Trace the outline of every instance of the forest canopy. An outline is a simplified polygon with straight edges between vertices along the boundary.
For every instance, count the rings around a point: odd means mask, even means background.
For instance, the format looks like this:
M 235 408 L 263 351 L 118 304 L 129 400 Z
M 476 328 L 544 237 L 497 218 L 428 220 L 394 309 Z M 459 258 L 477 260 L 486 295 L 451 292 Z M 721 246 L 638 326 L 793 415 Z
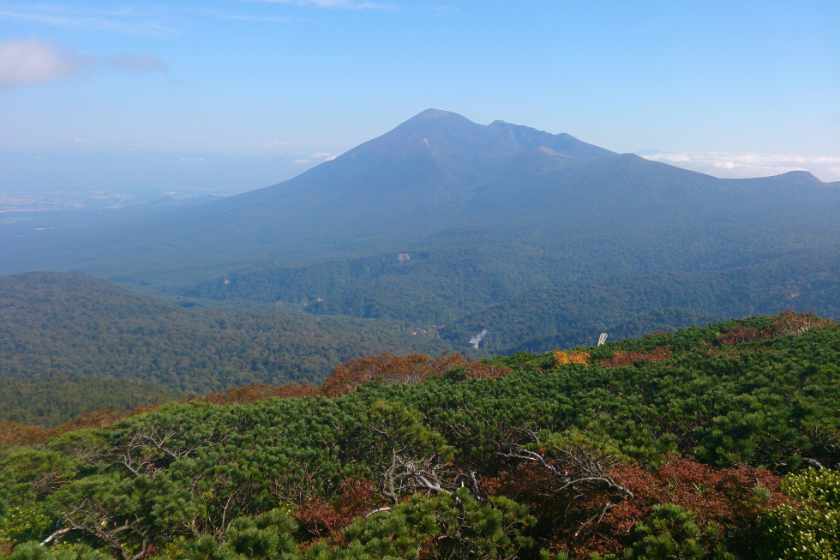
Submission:
M 109 282 L 74 273 L 32 273 L 0 278 L 0 419 L 53 425 L 87 411 L 105 408 L 124 409 L 251 383 L 321 382 L 338 363 L 353 357 L 387 351 L 441 353 L 449 347 L 433 334 L 419 332 L 402 322 L 341 317 L 315 317 L 287 308 L 243 309 L 183 307 L 196 302 L 174 301 L 132 291 Z
M 840 326 L 806 315 L 782 314 L 554 353 L 517 355 L 479 362 L 456 357 L 382 356 L 353 360 L 338 368 L 322 387 L 244 388 L 100 423 L 5 447 L 0 456 L 0 540 L 11 559 L 189 558 L 200 559 L 526 558 L 794 558 L 826 560 L 837 557 L 840 448 Z

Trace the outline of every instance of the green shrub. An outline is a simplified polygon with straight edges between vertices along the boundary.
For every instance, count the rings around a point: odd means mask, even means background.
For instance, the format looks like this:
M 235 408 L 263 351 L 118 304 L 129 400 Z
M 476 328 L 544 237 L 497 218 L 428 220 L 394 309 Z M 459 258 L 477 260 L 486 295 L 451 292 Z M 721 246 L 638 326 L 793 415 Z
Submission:
M 764 515 L 763 525 L 766 539 L 764 544 L 763 557 L 789 560 L 835 560 L 840 557 L 840 471 L 825 469 L 818 470 L 810 469 L 799 474 L 789 475 L 783 482 L 781 490 L 799 502 L 795 504 L 785 504 Z
M 725 552 L 720 541 L 718 528 L 712 524 L 702 529 L 692 513 L 675 504 L 663 504 L 655 507 L 646 520 L 636 526 L 633 537 L 635 542 L 625 550 L 624 558 L 628 560 L 700 560 L 707 559 L 726 560 L 734 558 L 731 554 Z

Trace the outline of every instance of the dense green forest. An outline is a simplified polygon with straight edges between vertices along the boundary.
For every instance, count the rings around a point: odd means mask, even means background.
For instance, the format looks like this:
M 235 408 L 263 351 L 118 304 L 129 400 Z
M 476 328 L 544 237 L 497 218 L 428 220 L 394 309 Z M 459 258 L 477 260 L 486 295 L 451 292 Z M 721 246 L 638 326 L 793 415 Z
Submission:
M 618 338 L 637 337 L 646 333 L 759 314 L 772 314 L 788 309 L 819 312 L 826 317 L 840 318 L 840 247 L 832 243 L 821 245 L 817 237 L 787 238 L 779 232 L 753 232 L 753 243 L 763 248 L 760 255 L 717 244 L 711 239 L 701 247 L 688 236 L 663 239 L 629 231 L 623 243 L 605 242 L 593 253 L 591 241 L 570 230 L 557 240 L 524 235 L 518 242 L 510 242 L 511 231 L 503 234 L 454 234 L 433 240 L 414 251 L 325 263 L 301 268 L 272 268 L 235 273 L 179 291 L 183 295 L 227 302 L 291 303 L 315 314 L 344 314 L 370 318 L 388 318 L 435 326 L 443 339 L 460 352 L 470 352 L 468 342 L 474 334 L 488 329 L 481 350 L 494 354 L 524 350 L 545 351 L 555 347 L 590 343 L 603 330 Z M 681 243 L 691 248 L 680 254 L 674 246 Z
M 425 558 L 430 559 L 834 559 L 840 555 L 840 354 L 840 327 L 828 320 L 790 313 L 545 354 L 523 353 L 476 363 L 460 357 L 384 356 L 355 359 L 338 367 L 320 388 L 291 388 L 285 398 L 260 398 L 280 393 L 257 387 L 135 414 L 108 426 L 60 433 L 46 440 L 22 435 L 17 444 L 0 452 L 0 541 L 11 559 L 313 559 Z
M 431 332 L 415 329 L 402 322 L 335 317 L 316 317 L 282 307 L 254 310 L 192 307 L 132 292 L 105 281 L 74 273 L 31 273 L 0 278 L 0 419 L 52 424 L 88 410 L 106 407 L 121 408 L 160 401 L 175 394 L 202 393 L 242 384 L 322 380 L 336 364 L 351 357 L 387 351 L 440 353 L 448 346 Z
M 182 392 L 159 385 L 135 380 L 97 376 L 87 377 L 76 377 L 69 375 L 55 375 L 45 378 L 0 378 L 0 420 L 51 426 L 63 422 L 85 412 L 105 409 L 124 410 L 171 401 L 184 396 Z

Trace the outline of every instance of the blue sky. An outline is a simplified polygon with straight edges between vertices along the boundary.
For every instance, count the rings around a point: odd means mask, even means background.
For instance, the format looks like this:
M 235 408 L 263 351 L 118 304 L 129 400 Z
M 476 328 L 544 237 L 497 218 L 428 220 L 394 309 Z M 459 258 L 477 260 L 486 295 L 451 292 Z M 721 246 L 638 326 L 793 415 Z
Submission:
M 766 174 L 793 167 L 810 169 L 825 179 L 840 179 L 840 1 L 655 2 L 315 0 L 183 0 L 169 3 L 139 0 L 0 1 L 0 160 L 14 167 L 12 175 L 26 184 L 29 158 L 50 155 L 72 176 L 98 157 L 108 157 L 130 170 L 135 159 L 148 167 L 149 181 L 173 179 L 166 166 L 149 161 L 232 162 L 227 183 L 241 189 L 286 176 L 383 132 L 426 107 L 455 110 L 481 123 L 501 119 L 574 135 L 615 150 L 641 152 L 658 159 L 725 175 Z M 101 184 L 119 180 L 120 172 L 98 178 Z M 206 171 L 178 181 L 201 183 Z M 263 175 L 245 172 L 258 159 Z

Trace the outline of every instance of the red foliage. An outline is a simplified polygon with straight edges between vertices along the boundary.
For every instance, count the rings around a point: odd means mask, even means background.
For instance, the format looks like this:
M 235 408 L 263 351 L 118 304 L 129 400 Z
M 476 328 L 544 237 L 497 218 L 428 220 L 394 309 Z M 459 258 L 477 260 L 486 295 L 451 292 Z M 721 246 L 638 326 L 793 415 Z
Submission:
M 0 447 L 9 446 L 26 445 L 30 445 L 43 442 L 49 438 L 51 431 L 42 427 L 29 425 L 13 422 L 4 421 L 0 423 Z
M 776 317 L 772 328 L 776 336 L 791 336 L 800 335 L 811 330 L 829 327 L 834 325 L 835 323 L 829 320 L 820 318 L 811 314 L 798 314 L 790 311 L 786 311 Z
M 337 537 L 337 532 L 351 523 L 356 517 L 364 515 L 376 508 L 379 503 L 375 485 L 372 481 L 360 479 L 345 479 L 339 487 L 337 498 L 331 502 L 318 497 L 307 500 L 296 512 L 296 518 L 303 528 L 315 539 L 328 536 Z
M 318 387 L 312 385 L 300 384 L 278 385 L 254 384 L 229 389 L 225 391 L 211 393 L 202 399 L 213 404 L 241 404 L 250 403 L 271 398 L 295 398 L 317 396 L 320 392 Z
M 591 553 L 619 553 L 636 524 L 644 519 L 656 504 L 673 503 L 693 512 L 702 525 L 712 522 L 730 528 L 749 528 L 760 512 L 778 505 L 787 500 L 779 491 L 779 478 L 768 471 L 744 466 L 726 469 L 718 469 L 687 459 L 674 457 L 656 471 L 651 472 L 636 464 L 619 465 L 609 472 L 615 481 L 629 489 L 634 497 L 619 502 L 599 516 L 609 498 L 607 491 L 575 492 L 571 499 L 551 491 L 556 482 L 546 469 L 534 464 L 522 464 L 509 471 L 503 471 L 496 477 L 482 478 L 481 487 L 490 495 L 504 495 L 526 504 L 535 512 L 539 512 L 541 532 L 551 548 L 569 551 L 573 557 L 588 558 Z M 764 497 L 759 497 L 758 488 L 762 488 Z
M 734 327 L 721 334 L 718 338 L 718 342 L 722 345 L 731 345 L 746 342 L 769 339 L 781 336 L 798 336 L 814 329 L 825 328 L 835 324 L 831 321 L 808 314 L 801 314 L 787 311 L 775 317 L 771 325 L 762 329 L 740 325 Z
M 614 352 L 610 358 L 601 360 L 599 363 L 602 367 L 619 367 L 631 365 L 636 363 L 665 361 L 671 358 L 672 354 L 670 349 L 663 347 L 658 347 L 650 352 L 640 352 L 618 351 Z
M 786 498 L 779 490 L 780 478 L 766 470 L 743 466 L 719 470 L 686 458 L 673 458 L 655 472 L 650 472 L 637 465 L 622 465 L 613 470 L 613 477 L 634 493 L 634 497 L 613 508 L 604 518 L 602 534 L 614 536 L 616 549 L 620 548 L 620 537 L 628 535 L 637 522 L 647 516 L 654 504 L 673 503 L 693 512 L 701 524 L 712 522 L 731 528 L 743 528 L 749 526 L 756 518 L 760 512 L 784 502 Z M 763 496 L 759 496 L 758 489 L 763 489 Z
M 297 520 L 306 532 L 313 538 L 321 538 L 333 533 L 339 527 L 339 515 L 334 506 L 322 498 L 316 497 L 310 499 L 298 509 L 295 515 Z
M 102 409 L 86 412 L 71 420 L 52 428 L 9 422 L 0 422 L 0 448 L 9 446 L 32 445 L 43 443 L 53 437 L 68 432 L 88 428 L 104 428 L 131 416 L 156 410 L 160 405 L 150 405 L 127 410 Z M 210 394 L 196 399 L 214 404 L 243 404 L 271 398 L 294 398 L 316 396 L 320 394 L 319 388 L 311 385 L 291 384 L 278 386 L 268 385 L 248 385 Z
M 159 406 L 148 406 L 144 407 L 139 407 L 128 411 L 124 410 L 106 409 L 96 410 L 84 413 L 76 418 L 65 423 L 59 426 L 55 429 L 55 433 L 62 433 L 85 428 L 100 428 L 107 427 L 127 417 L 138 414 L 155 410 Z
M 550 461 L 559 472 L 559 476 L 538 463 L 521 463 L 509 470 L 504 470 L 496 477 L 483 478 L 480 485 L 488 495 L 503 495 L 528 506 L 540 518 L 537 530 L 548 542 L 549 548 L 568 551 L 575 557 L 588 558 L 591 552 L 613 552 L 620 550 L 614 537 L 599 530 L 599 520 L 617 499 L 617 492 L 607 484 L 594 482 L 587 478 L 588 473 L 576 470 L 573 464 L 562 465 L 554 461 Z M 565 482 L 576 478 L 580 483 L 567 487 Z M 542 455 L 544 450 L 536 450 Z
M 87 428 L 102 428 L 107 427 L 123 419 L 133 415 L 154 410 L 158 406 L 147 406 L 125 411 L 105 409 L 86 412 L 71 420 L 52 428 L 9 422 L 0 422 L 0 448 L 7 446 L 35 445 L 45 442 L 53 437 L 64 433 Z
M 188 400 L 202 401 L 220 405 L 250 403 L 271 398 L 297 398 L 323 395 L 334 396 L 349 393 L 362 384 L 373 380 L 397 383 L 416 383 L 434 377 L 439 377 L 456 368 L 462 368 L 469 379 L 491 379 L 505 376 L 510 370 L 506 367 L 468 360 L 458 354 L 454 354 L 433 358 L 429 356 L 416 354 L 401 356 L 383 354 L 378 356 L 359 358 L 339 365 L 321 387 L 303 384 L 276 385 L 258 384 L 237 387 Z M 158 406 L 154 405 L 126 411 L 105 409 L 85 413 L 74 419 L 54 428 L 47 428 L 10 422 L 0 422 L 0 447 L 18 445 L 31 445 L 45 442 L 53 436 L 77 429 L 106 427 L 132 415 L 155 410 Z
M 389 383 L 418 383 L 431 378 L 440 377 L 452 369 L 463 368 L 467 378 L 476 379 L 498 378 L 508 374 L 509 368 L 468 360 L 456 353 L 435 358 L 426 355 L 416 354 L 401 356 L 386 353 L 381 355 L 358 358 L 339 365 L 324 382 L 321 389 L 325 396 L 335 396 L 350 393 L 360 385 L 374 381 Z

